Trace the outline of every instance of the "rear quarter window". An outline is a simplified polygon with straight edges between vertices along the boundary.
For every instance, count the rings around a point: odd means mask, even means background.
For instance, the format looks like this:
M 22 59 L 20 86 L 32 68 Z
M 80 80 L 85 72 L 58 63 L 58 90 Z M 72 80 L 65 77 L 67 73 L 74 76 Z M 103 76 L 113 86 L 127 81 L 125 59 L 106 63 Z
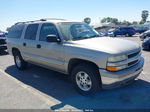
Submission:
M 21 38 L 22 33 L 25 26 L 26 25 L 16 25 L 14 26 L 13 26 L 9 29 L 8 36 L 6 37 L 11 38 Z

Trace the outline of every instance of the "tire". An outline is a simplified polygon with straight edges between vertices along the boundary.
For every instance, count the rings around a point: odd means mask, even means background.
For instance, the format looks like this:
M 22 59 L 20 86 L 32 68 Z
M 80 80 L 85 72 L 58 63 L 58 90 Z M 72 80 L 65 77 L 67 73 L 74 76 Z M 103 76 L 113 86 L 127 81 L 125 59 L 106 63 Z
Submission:
M 92 66 L 88 64 L 81 64 L 77 66 L 73 69 L 73 70 L 71 74 L 71 78 L 74 86 L 78 92 L 84 95 L 90 95 L 96 93 L 99 89 L 100 91 L 101 85 L 101 80 L 98 70 Z
M 130 35 L 131 34 L 127 33 L 126 32 L 125 37 L 129 37 Z
M 113 37 L 114 37 L 118 36 L 114 34 Z
M 16 67 L 20 70 L 25 70 L 27 67 L 27 62 L 24 61 L 20 53 L 20 51 L 19 53 L 18 51 L 14 53 L 14 60 Z
M 129 35 L 131 37 L 134 35 Z

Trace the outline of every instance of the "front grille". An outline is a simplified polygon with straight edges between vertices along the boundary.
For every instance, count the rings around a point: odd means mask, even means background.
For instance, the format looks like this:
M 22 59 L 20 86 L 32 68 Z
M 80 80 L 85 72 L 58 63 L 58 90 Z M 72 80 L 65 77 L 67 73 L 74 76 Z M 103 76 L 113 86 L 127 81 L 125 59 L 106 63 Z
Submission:
M 6 44 L 6 40 L 2 39 L 0 39 L 0 45 L 5 44 Z
M 134 61 L 129 63 L 128 64 L 129 67 L 134 65 L 139 61 L 137 60 Z
M 111 64 L 111 62 L 107 64 L 110 66 L 118 67 L 122 66 L 123 66 L 124 67 L 120 70 L 126 69 L 136 66 L 141 60 L 141 50 L 136 51 L 138 52 L 132 52 L 131 54 L 131 52 L 126 56 L 128 56 L 128 60 L 127 58 L 126 60 L 114 63 L 112 62 Z M 125 68 L 123 65 L 127 66 Z
M 131 54 L 128 55 L 128 58 L 132 58 L 136 56 L 141 52 L 139 50 L 138 52 Z
M 132 62 L 131 60 L 128 64 L 128 67 L 131 67 L 138 63 L 141 55 L 140 56 L 141 50 L 138 51 L 128 55 L 128 59 L 134 60 Z
M 136 56 L 141 52 L 139 50 L 138 52 L 128 55 L 128 58 L 132 58 Z

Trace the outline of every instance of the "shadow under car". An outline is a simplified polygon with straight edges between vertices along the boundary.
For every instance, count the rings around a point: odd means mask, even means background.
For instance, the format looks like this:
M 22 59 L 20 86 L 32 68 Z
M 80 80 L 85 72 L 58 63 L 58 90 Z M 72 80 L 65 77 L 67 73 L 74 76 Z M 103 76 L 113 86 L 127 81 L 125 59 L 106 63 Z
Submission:
M 4 71 L 7 73 L 25 84 L 30 86 L 60 101 L 62 103 L 55 105 L 51 106 L 50 109 L 55 110 L 60 109 L 66 105 L 69 105 L 74 107 L 78 109 L 140 109 L 149 108 L 150 110 L 150 82 L 145 81 L 140 79 L 136 80 L 135 81 L 135 82 L 131 84 L 121 88 L 109 90 L 103 90 L 98 92 L 92 96 L 88 96 L 90 97 L 79 95 L 72 86 L 68 76 L 63 74 L 58 73 L 47 69 L 32 65 L 29 65 L 29 69 L 28 69 L 24 71 L 20 71 L 14 66 L 10 66 Z

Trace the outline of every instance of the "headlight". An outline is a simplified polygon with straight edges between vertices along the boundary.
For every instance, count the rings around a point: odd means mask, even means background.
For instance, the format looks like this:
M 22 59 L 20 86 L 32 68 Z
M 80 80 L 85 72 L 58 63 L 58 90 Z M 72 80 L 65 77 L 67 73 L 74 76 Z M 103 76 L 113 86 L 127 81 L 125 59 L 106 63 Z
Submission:
M 113 56 L 108 58 L 108 62 L 117 62 L 125 60 L 128 58 L 127 55 L 122 55 L 118 56 Z
M 123 61 L 128 59 L 128 56 L 126 55 L 121 55 L 119 56 L 113 56 L 108 58 L 107 69 L 109 71 L 118 71 L 124 69 L 128 67 L 128 65 L 119 65 L 121 66 L 111 65 L 121 61 Z

